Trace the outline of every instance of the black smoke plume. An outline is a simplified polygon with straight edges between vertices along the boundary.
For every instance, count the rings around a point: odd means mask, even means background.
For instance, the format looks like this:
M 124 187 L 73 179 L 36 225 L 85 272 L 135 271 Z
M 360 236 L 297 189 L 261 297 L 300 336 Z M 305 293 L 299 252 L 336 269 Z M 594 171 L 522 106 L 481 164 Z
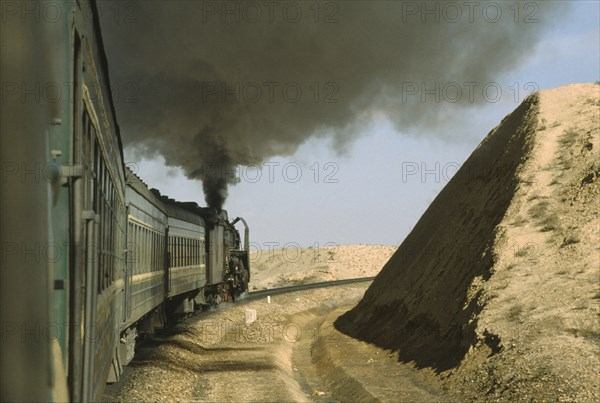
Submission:
M 483 86 L 516 67 L 534 50 L 544 28 L 551 25 L 562 10 L 561 2 L 516 2 L 292 1 L 255 2 L 237 1 L 143 1 L 114 2 L 99 2 L 115 100 L 126 146 L 148 154 L 161 153 L 168 165 L 181 167 L 188 177 L 203 180 L 207 204 L 220 208 L 225 201 L 227 186 L 236 179 L 228 174 L 239 165 L 256 164 L 270 157 L 292 155 L 302 143 L 314 136 L 330 137 L 335 147 L 341 148 L 358 135 L 362 126 L 378 115 L 388 116 L 404 133 L 418 127 L 420 132 L 444 136 L 442 128 L 457 117 L 459 111 L 487 101 L 482 94 Z

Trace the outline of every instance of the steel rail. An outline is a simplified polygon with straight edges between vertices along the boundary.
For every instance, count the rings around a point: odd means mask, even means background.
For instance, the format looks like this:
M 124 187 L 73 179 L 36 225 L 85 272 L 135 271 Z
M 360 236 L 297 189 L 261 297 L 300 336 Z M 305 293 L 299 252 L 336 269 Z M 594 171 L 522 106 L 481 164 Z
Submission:
M 249 292 L 243 297 L 235 300 L 240 302 L 262 298 L 269 296 L 279 295 L 294 292 L 336 286 L 373 281 L 375 277 L 365 277 L 361 278 L 356 278 L 313 283 L 282 287 L 259 290 Z

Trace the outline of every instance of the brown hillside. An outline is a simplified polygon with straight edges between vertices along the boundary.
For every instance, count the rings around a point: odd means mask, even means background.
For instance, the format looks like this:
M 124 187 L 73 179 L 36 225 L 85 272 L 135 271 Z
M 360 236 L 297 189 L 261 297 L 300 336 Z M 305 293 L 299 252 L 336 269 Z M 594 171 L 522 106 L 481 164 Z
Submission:
M 418 368 L 430 367 L 442 376 L 447 386 L 461 398 L 520 399 L 524 398 L 600 400 L 599 322 L 600 280 L 600 207 L 599 198 L 600 154 L 599 127 L 600 85 L 579 84 L 540 92 L 529 97 L 486 137 L 426 211 L 412 231 L 381 271 L 358 305 L 338 319 L 336 327 L 350 335 L 397 352 L 401 361 L 414 363 Z

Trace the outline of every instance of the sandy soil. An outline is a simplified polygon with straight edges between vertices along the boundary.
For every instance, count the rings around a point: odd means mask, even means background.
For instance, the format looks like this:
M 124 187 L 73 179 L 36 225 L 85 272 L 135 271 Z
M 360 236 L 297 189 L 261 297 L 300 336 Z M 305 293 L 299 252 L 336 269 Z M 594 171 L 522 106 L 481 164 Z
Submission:
M 495 400 L 600 401 L 600 95 L 600 85 L 578 84 L 545 91 L 530 97 L 489 134 L 432 204 L 378 276 L 359 304 L 336 322 L 336 326 L 349 334 L 398 353 L 400 361 L 414 364 L 418 368 L 432 370 L 458 400 Z
M 331 245 L 318 248 L 293 248 L 256 251 L 251 254 L 251 280 L 250 289 L 255 290 L 290 285 L 304 284 L 343 279 L 375 276 L 393 254 L 397 247 L 378 245 Z
M 104 400 L 113 402 L 148 401 L 242 402 L 302 402 L 451 401 L 439 380 L 412 367 L 398 362 L 397 355 L 347 336 L 335 329 L 333 323 L 337 317 L 357 303 L 367 288 L 366 283 L 291 293 L 272 297 L 271 303 L 260 301 L 239 301 L 235 304 L 225 304 L 198 317 L 179 324 L 138 349 L 121 382 L 105 390 Z M 257 311 L 257 321 L 250 324 L 245 323 L 245 312 L 249 308 Z
M 332 401 L 326 385 L 313 375 L 310 348 L 315 341 L 328 335 L 319 332 L 317 318 L 341 306 L 350 307 L 362 297 L 367 285 L 360 284 L 293 293 L 273 297 L 270 304 L 263 300 L 224 304 L 194 320 L 177 325 L 168 336 L 159 337 L 136 352 L 136 356 L 128 368 L 126 376 L 118 386 L 107 390 L 104 400 L 122 402 L 139 401 L 258 402 L 302 402 L 315 400 Z M 254 309 L 257 313 L 257 320 L 249 325 L 245 323 L 245 309 Z M 303 350 L 295 352 L 301 344 Z

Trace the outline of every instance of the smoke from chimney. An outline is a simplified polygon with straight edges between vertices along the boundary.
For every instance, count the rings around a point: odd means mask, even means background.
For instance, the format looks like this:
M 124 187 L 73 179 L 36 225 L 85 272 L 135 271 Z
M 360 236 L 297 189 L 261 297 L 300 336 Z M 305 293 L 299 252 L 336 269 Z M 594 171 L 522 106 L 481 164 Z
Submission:
M 488 101 L 497 89 L 493 84 L 496 77 L 513 69 L 532 52 L 544 28 L 551 25 L 564 6 L 556 2 L 492 2 L 286 1 L 262 2 L 228 1 L 99 2 L 115 101 L 125 144 L 147 154 L 161 153 L 168 165 L 181 167 L 188 177 L 202 180 L 207 204 L 221 209 L 226 197 L 227 186 L 236 180 L 228 174 L 239 165 L 257 164 L 270 157 L 292 155 L 302 143 L 314 136 L 330 136 L 335 147 L 342 147 L 354 139 L 375 113 L 383 113 L 404 131 L 416 128 L 443 137 L 442 124 L 446 125 L 459 110 Z

